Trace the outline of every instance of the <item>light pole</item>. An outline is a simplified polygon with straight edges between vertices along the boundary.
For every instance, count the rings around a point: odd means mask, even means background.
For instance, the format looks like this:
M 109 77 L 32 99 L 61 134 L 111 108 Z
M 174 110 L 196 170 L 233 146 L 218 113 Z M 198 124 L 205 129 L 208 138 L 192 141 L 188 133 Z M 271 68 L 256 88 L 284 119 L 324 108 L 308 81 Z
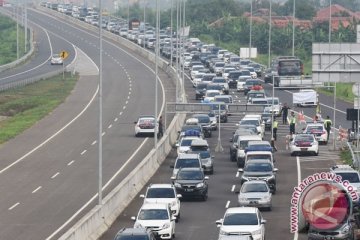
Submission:
M 17 38 L 16 43 L 17 49 L 16 47 L 17 55 L 17 59 L 19 59 L 19 54 L 20 56 L 19 49 L 19 3 L 17 0 L 16 5 L 16 37 L 17 35 L 16 40 Z
M 127 2 L 127 22 L 129 25 L 129 19 L 130 21 L 129 16 L 129 3 L 130 5 L 129 0 Z M 101 1 L 102 0 L 100 0 L 100 1 Z
M 170 50 L 171 48 L 170 55 L 170 66 L 172 66 L 173 62 L 172 55 L 173 57 L 173 43 L 172 39 L 173 33 L 173 0 L 171 0 L 170 4 L 171 4 L 170 10 L 171 12 L 170 23 L 171 21 L 170 26 Z
M 292 29 L 293 27 L 292 32 L 293 30 L 292 35 L 292 56 L 295 56 L 294 50 L 295 44 L 295 16 L 296 0 L 293 0 L 293 16 Z
M 159 36 L 160 30 L 159 32 L 160 24 L 160 14 L 158 0 L 156 0 L 156 31 L 155 54 L 155 115 L 154 115 L 156 120 L 157 119 L 158 111 L 158 66 L 159 48 Z M 159 131 L 158 126 L 157 129 L 158 130 L 154 136 L 155 141 L 154 146 L 155 150 L 156 149 L 158 140 L 157 134 Z
M 251 55 L 252 41 L 252 22 L 253 18 L 252 20 L 253 8 L 253 0 L 251 0 L 250 9 L 250 26 L 249 41 L 249 59 L 251 59 Z
M 24 39 L 25 37 L 24 43 L 25 41 L 24 49 L 24 53 L 28 52 L 27 51 L 27 2 L 28 1 L 24 0 Z
M 145 42 L 146 28 L 146 0 L 144 0 L 144 21 L 143 19 L 144 23 L 144 31 L 143 44 L 143 48 L 145 48 Z
M 268 66 L 270 69 L 271 57 L 271 36 L 272 20 L 272 0 L 270 0 L 269 15 L 269 31 L 268 48 Z
M 176 24 L 176 71 L 177 75 L 176 86 L 176 102 L 179 102 L 179 37 L 178 39 L 179 33 L 179 0 L 176 0 L 176 10 L 177 14 L 176 15 L 177 19 Z
M 99 128 L 98 143 L 99 141 L 98 152 L 99 156 L 98 157 L 98 205 L 102 205 L 102 164 L 103 160 L 102 151 L 102 134 L 103 130 L 102 123 L 103 119 L 102 118 L 102 109 L 103 105 L 102 100 L 102 81 L 103 83 L 102 74 L 102 66 L 103 62 L 102 55 L 102 25 L 101 27 L 102 21 L 102 9 L 101 0 L 99 0 L 99 20 L 100 24 L 99 31 L 99 57 L 100 61 L 99 66 Z
M 332 6 L 331 8 L 332 4 L 332 0 L 329 0 L 329 34 L 328 39 L 329 37 L 329 43 L 331 43 L 331 39 L 332 25 Z
M 183 60 L 182 69 L 182 95 L 185 91 L 185 76 L 184 71 L 185 73 L 184 64 L 184 51 L 182 51 L 182 62 Z M 186 0 L 183 0 L 183 46 L 184 44 L 185 30 L 186 26 L 185 19 L 186 19 L 185 10 L 186 4 Z M 183 102 L 185 102 L 185 99 L 183 99 Z M 185 95 L 182 96 L 185 97 Z

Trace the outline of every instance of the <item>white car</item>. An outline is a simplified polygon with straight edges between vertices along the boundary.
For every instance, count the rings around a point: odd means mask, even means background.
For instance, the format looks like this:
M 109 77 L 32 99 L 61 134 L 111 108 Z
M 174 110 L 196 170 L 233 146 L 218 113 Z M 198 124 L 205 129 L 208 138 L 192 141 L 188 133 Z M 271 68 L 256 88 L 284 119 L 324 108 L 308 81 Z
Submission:
M 56 54 L 52 55 L 50 63 L 52 64 L 50 65 L 63 65 L 63 60 L 59 54 Z
M 255 79 L 256 77 L 257 79 L 257 73 L 256 73 L 254 68 L 252 67 L 246 67 L 244 68 L 250 71 L 250 73 L 251 77 Z
M 138 213 L 137 217 L 134 216 L 130 218 L 135 221 L 134 228 L 151 228 L 155 232 L 156 232 L 161 239 L 172 239 L 175 235 L 175 223 L 176 217 L 172 216 L 170 208 L 168 204 L 162 203 L 144 203 Z
M 215 222 L 220 229 L 219 236 L 226 235 L 232 235 L 237 234 L 235 235 L 251 234 L 254 240 L 265 240 L 265 226 L 266 220 L 264 220 L 262 216 L 260 211 L 255 207 L 233 207 L 227 209 L 223 218 Z
M 156 121 L 155 117 L 151 116 L 142 116 L 138 118 L 138 120 L 133 123 L 137 124 L 135 126 L 135 136 L 137 137 L 141 135 L 151 135 L 153 136 L 156 131 Z
M 182 153 L 184 154 L 179 154 L 175 161 L 175 164 L 170 166 L 173 170 L 172 177 L 176 177 L 176 176 L 180 169 L 185 168 L 202 168 L 202 165 L 200 155 L 197 153 L 185 153 L 187 154 Z
M 272 207 L 272 194 L 270 189 L 266 181 L 262 180 L 252 180 L 250 181 L 244 182 L 241 186 L 241 188 L 238 197 L 238 203 L 239 207 L 244 206 L 263 208 L 267 209 L 267 210 L 271 211 Z
M 275 97 L 276 98 L 268 97 L 270 98 L 266 98 L 268 103 L 268 107 L 265 108 L 264 111 L 265 112 L 273 113 L 271 112 L 274 111 L 274 115 L 277 116 L 281 116 L 281 108 L 282 108 L 281 104 L 279 100 L 279 98 Z M 274 102 L 274 106 L 273 104 Z
M 223 77 L 226 79 L 228 79 L 229 73 L 231 71 L 235 71 L 236 69 L 232 67 L 225 67 L 223 71 L 222 76 Z
M 297 134 L 290 143 L 290 146 L 291 156 L 303 154 L 313 154 L 317 156 L 319 153 L 319 146 L 318 142 L 312 134 Z
M 218 90 L 206 90 L 205 94 L 204 95 L 204 102 L 213 102 L 215 98 L 215 96 L 221 95 L 221 92 Z
M 195 74 L 192 83 L 193 81 L 193 86 L 196 87 L 202 80 L 204 73 L 200 72 L 196 74 Z
M 180 217 L 180 199 L 182 196 L 181 194 L 177 194 L 176 191 L 175 187 L 171 184 L 151 184 L 147 189 L 145 196 L 144 194 L 140 195 L 141 198 L 144 198 L 144 203 L 165 203 L 170 205 L 170 208 L 172 213 L 176 218 L 177 222 Z
M 204 67 L 205 66 L 199 65 L 196 65 L 192 66 L 190 73 L 191 77 L 191 79 L 194 79 L 194 76 L 200 72 L 203 71 Z
M 304 133 L 310 134 L 314 135 L 315 139 L 320 143 L 327 144 L 327 140 L 328 136 L 327 132 L 323 124 L 324 123 L 308 123 L 304 131 Z
M 191 144 L 193 140 L 201 138 L 202 137 L 196 136 L 184 136 L 186 137 L 182 137 L 179 142 L 175 145 L 177 148 L 177 152 L 178 156 L 179 154 L 188 152 L 190 150 Z

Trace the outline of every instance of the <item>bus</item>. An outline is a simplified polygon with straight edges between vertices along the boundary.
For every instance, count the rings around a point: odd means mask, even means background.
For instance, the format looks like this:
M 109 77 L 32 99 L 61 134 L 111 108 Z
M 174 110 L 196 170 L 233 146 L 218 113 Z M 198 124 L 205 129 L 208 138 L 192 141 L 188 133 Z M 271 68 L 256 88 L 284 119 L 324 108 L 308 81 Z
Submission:
M 306 78 L 304 76 L 304 66 L 301 60 L 294 56 L 280 56 L 272 60 L 271 67 L 275 74 L 274 79 L 274 83 L 275 87 L 302 87 L 312 85 L 312 79 Z

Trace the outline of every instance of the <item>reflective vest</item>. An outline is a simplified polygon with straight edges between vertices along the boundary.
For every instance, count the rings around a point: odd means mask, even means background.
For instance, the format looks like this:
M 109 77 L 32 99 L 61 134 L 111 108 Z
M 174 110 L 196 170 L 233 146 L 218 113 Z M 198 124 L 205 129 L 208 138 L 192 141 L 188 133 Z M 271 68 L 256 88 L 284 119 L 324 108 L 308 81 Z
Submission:
M 332 121 L 330 119 L 326 119 L 324 122 L 324 125 L 325 129 L 330 129 L 332 124 Z
M 278 123 L 279 122 L 275 121 L 273 123 L 273 128 L 278 128 Z
M 294 116 L 293 115 L 290 119 L 290 124 L 296 124 L 296 117 Z

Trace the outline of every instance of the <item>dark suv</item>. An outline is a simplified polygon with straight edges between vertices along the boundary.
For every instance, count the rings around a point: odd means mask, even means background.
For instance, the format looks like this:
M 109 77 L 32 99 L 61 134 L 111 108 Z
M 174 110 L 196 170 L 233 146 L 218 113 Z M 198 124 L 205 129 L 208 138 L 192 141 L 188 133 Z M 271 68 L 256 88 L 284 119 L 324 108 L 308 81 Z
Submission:
M 115 240 L 156 240 L 156 233 L 151 231 L 144 228 L 123 228 L 117 233 L 114 239 Z
M 237 81 L 239 77 L 240 75 L 241 77 L 242 72 L 240 71 L 230 71 L 228 77 L 228 82 L 229 88 L 236 88 L 237 86 Z
M 181 194 L 183 198 L 199 198 L 206 202 L 208 195 L 208 185 L 207 181 L 209 177 L 204 175 L 202 168 L 183 168 L 178 171 L 177 176 L 171 178 L 178 194 Z
M 208 83 L 204 82 L 201 82 L 197 84 L 196 87 L 196 91 L 195 89 L 196 94 L 195 95 L 196 100 L 203 99 L 205 92 L 206 92 Z
M 276 190 L 276 177 L 275 173 L 279 170 L 278 169 L 274 167 L 272 162 L 268 160 L 256 160 L 250 161 L 250 160 L 245 163 L 245 165 L 244 169 L 239 168 L 239 172 L 241 172 L 242 173 L 241 178 L 241 186 L 244 182 L 254 180 L 264 180 L 267 182 L 272 193 L 275 194 Z

